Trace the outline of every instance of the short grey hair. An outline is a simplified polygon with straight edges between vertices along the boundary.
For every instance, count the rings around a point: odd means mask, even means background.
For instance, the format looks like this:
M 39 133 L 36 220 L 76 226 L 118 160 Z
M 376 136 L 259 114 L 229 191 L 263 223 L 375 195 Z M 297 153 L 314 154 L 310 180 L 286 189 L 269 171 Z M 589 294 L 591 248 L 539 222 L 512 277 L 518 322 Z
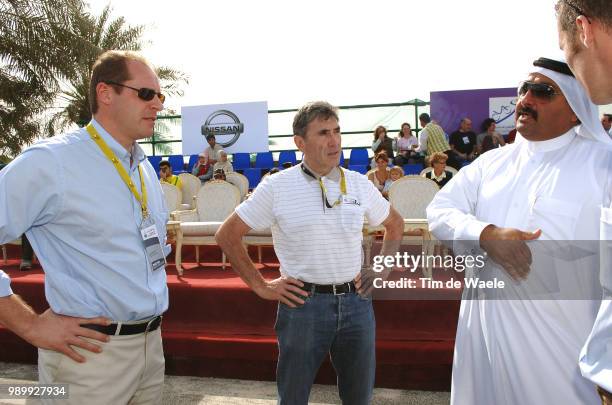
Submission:
M 300 108 L 296 114 L 293 121 L 293 133 L 298 136 L 305 137 L 308 124 L 317 119 L 328 120 L 326 119 L 333 118 L 339 121 L 338 114 L 338 108 L 333 106 L 329 103 L 324 101 L 317 101 L 308 103 Z

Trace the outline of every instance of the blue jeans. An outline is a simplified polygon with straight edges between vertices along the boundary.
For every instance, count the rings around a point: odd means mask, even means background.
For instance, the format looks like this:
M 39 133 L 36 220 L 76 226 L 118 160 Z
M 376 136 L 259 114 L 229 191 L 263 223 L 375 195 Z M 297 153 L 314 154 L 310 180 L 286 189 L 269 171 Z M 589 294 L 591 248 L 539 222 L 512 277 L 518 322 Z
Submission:
M 371 298 L 363 298 L 354 292 L 343 295 L 323 294 L 311 294 L 299 308 L 291 308 L 279 302 L 275 329 L 278 337 L 279 355 L 277 370 L 277 385 L 280 405 L 307 405 L 312 384 L 319 368 L 326 355 L 330 353 L 332 364 L 336 372 L 339 394 L 343 404 L 357 405 L 370 403 L 374 386 L 375 368 L 375 321 Z

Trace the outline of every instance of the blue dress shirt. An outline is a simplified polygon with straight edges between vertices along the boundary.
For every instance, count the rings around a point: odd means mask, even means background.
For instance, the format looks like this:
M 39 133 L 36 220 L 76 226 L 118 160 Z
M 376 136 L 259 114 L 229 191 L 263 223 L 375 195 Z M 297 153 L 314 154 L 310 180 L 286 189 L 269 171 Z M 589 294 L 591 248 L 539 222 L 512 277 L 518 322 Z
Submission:
M 168 292 L 164 268 L 153 272 L 147 259 L 139 228 L 142 221 L 141 207 L 114 167 L 83 128 L 68 134 L 44 140 L 27 149 L 10 164 L 0 172 L 0 244 L 15 239 L 25 232 L 45 271 L 45 294 L 52 310 L 59 314 L 82 317 L 104 316 L 122 322 L 143 319 L 162 314 L 168 308 Z M 120 161 L 141 193 L 138 163 L 142 169 L 148 200 L 148 208 L 164 245 L 168 215 L 160 185 L 155 172 L 139 145 L 134 145 L 132 155 L 134 163 L 130 166 L 130 153 L 124 148 L 96 121 L 92 120 L 93 125 Z M 4 280 L 0 277 L 0 294 L 5 291 Z M 164 246 L 165 254 L 169 254 L 170 246 Z
M 7 274 L 0 270 L 0 297 L 5 297 L 11 295 L 12 295 L 12 291 L 10 287 L 10 280 Z

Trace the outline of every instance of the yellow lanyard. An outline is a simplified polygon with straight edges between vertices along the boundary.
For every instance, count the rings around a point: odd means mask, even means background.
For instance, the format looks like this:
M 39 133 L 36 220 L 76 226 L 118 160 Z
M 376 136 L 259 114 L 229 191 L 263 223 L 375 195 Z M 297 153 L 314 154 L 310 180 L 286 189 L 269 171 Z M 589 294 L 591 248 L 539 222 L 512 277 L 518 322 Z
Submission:
M 330 204 L 327 198 L 327 190 L 323 182 L 321 177 L 318 178 L 319 185 L 321 189 L 323 202 L 327 208 L 332 208 L 338 205 L 342 202 L 342 195 L 347 195 L 347 189 L 345 175 L 343 170 L 339 167 L 341 180 L 340 181 L 340 195 L 336 201 L 332 204 Z M 304 173 L 310 177 L 317 179 L 317 177 L 303 164 L 300 165 Z
M 119 160 L 99 134 L 93 125 L 89 123 L 86 128 L 91 137 L 105 155 L 111 162 L 124 182 L 128 187 L 141 206 L 143 220 L 148 217 L 147 199 L 146 189 L 140 165 L 138 167 L 142 193 L 142 197 L 127 172 L 120 162 Z

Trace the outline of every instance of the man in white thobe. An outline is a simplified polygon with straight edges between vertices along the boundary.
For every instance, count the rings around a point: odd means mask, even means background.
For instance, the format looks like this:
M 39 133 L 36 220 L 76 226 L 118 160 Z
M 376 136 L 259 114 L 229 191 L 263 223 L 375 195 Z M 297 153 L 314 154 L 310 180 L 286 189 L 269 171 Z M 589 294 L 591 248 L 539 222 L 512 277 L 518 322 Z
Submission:
M 554 269 L 559 257 L 549 258 L 549 263 L 526 246 L 534 247 L 534 239 L 544 248 L 554 246 L 555 241 L 598 241 L 600 208 L 608 192 L 612 163 L 611 141 L 599 123 L 597 109 L 589 100 L 565 64 L 541 59 L 520 87 L 516 109 L 517 129 L 523 139 L 507 147 L 489 151 L 461 171 L 436 196 L 427 210 L 431 230 L 438 240 L 454 241 L 458 250 L 470 240 L 488 253 L 487 267 L 478 274 L 488 279 L 503 279 L 509 287 L 494 291 L 465 290 L 460 311 L 454 354 L 451 403 L 459 405 L 525 404 L 598 404 L 594 385 L 580 375 L 577 361 L 580 350 L 592 327 L 601 297 L 596 272 L 583 272 L 582 269 L 597 269 L 600 261 L 596 254 L 570 260 L 576 271 L 562 274 Z M 564 300 L 562 294 L 539 295 L 532 290 L 534 279 L 546 290 L 565 283 L 581 291 L 577 300 Z M 540 263 L 539 272 L 528 273 L 533 254 L 533 267 Z

